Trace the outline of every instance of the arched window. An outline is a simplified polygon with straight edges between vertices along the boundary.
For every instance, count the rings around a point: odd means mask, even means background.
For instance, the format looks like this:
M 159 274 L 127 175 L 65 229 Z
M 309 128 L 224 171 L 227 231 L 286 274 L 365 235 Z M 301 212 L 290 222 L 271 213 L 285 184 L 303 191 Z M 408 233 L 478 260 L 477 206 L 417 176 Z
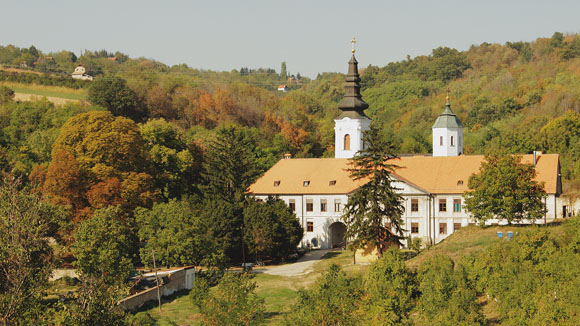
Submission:
M 451 136 L 450 143 L 451 146 L 454 146 L 454 138 L 455 137 Z
M 444 137 L 440 136 L 440 146 L 443 146 L 443 138 Z
M 347 133 L 344 137 L 344 150 L 350 150 L 350 135 L 348 134 Z

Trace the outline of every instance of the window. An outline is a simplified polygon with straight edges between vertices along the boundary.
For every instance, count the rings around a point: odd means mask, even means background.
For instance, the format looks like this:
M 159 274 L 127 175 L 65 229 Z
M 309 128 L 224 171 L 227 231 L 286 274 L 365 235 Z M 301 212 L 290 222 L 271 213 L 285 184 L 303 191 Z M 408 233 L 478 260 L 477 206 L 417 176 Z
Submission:
M 335 199 L 334 204 L 334 208 L 335 212 L 340 212 L 341 210 L 341 200 L 339 199 Z
M 445 212 L 447 211 L 446 204 L 446 199 L 440 199 L 439 202 L 439 212 Z
M 443 146 L 443 136 L 440 136 L 440 146 Z
M 453 211 L 456 212 L 461 212 L 461 199 L 454 199 L 453 202 Z
M 439 234 L 447 234 L 447 223 L 439 223 Z
M 458 180 L 457 182 L 457 186 L 462 186 L 463 184 L 463 180 Z
M 273 185 L 274 187 L 278 187 L 280 185 L 280 181 L 279 180 L 275 180 Z
M 313 232 L 313 222 L 309 221 L 307 223 L 307 232 Z
M 450 141 L 450 145 L 453 146 L 454 146 L 454 138 L 455 137 L 451 136 Z
M 335 186 L 336 184 L 336 180 L 333 180 L 329 181 L 329 186 Z
M 307 181 L 303 181 L 303 187 L 308 187 L 310 183 L 310 181 L 306 180 Z
M 411 233 L 416 234 L 420 233 L 419 232 L 419 223 L 411 223 Z
M 347 133 L 344 137 L 344 150 L 350 150 L 350 135 L 348 134 Z
M 296 212 L 296 206 L 295 201 L 294 199 L 290 199 L 289 202 L 289 207 L 290 209 L 293 213 Z
M 460 224 L 462 223 L 453 223 L 453 228 L 454 232 L 460 229 L 462 225 Z
M 418 199 L 411 199 L 411 212 L 418 212 Z
M 327 200 L 325 199 L 321 199 L 320 204 L 320 211 L 322 212 L 326 212 L 327 210 Z
M 306 211 L 308 212 L 312 212 L 313 210 L 313 200 L 311 199 L 307 199 L 306 202 Z

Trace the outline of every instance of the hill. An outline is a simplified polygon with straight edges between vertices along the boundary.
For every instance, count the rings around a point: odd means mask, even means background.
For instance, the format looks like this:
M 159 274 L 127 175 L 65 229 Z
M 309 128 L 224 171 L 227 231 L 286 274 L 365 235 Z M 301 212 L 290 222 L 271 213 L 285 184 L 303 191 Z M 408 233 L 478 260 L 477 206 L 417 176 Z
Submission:
M 417 256 L 407 261 L 407 265 L 411 268 L 415 269 L 426 260 L 437 255 L 444 255 L 450 257 L 453 261 L 457 263 L 464 257 L 472 254 L 476 254 L 486 250 L 489 246 L 498 241 L 507 241 L 507 232 L 512 231 L 514 235 L 528 231 L 539 226 L 529 226 L 513 225 L 511 226 L 493 226 L 489 227 L 469 226 L 461 228 L 439 243 L 429 248 L 424 250 Z M 546 229 L 557 238 L 564 236 L 563 222 L 555 222 L 541 227 Z M 498 238 L 498 232 L 502 232 L 502 238 Z
M 483 154 L 493 150 L 506 149 L 513 153 L 529 153 L 534 150 L 561 154 L 562 175 L 567 181 L 580 179 L 580 36 L 556 33 L 550 38 L 539 38 L 533 42 L 509 42 L 502 44 L 481 43 L 465 51 L 439 47 L 430 54 L 377 66 L 361 67 L 362 95 L 371 107 L 366 111 L 376 124 L 382 125 L 386 137 L 394 138 L 399 153 L 429 153 L 431 149 L 431 125 L 443 108 L 447 89 L 450 95 L 452 108 L 466 126 L 464 144 L 465 154 Z M 0 47 L 0 64 L 8 70 L 0 74 L 0 80 L 30 84 L 60 86 L 76 89 L 87 89 L 91 82 L 73 81 L 69 74 L 77 64 L 83 64 L 97 79 L 119 75 L 134 92 L 147 118 L 164 118 L 194 135 L 224 124 L 233 123 L 253 129 L 260 147 L 272 155 L 265 162 L 266 168 L 287 152 L 296 157 L 333 157 L 334 135 L 333 120 L 338 114 L 337 104 L 342 96 L 345 75 L 338 73 L 320 73 L 315 80 L 281 75 L 271 68 L 248 69 L 244 67 L 230 72 L 217 72 L 190 68 L 185 65 L 168 66 L 154 60 L 142 58 L 133 59 L 119 52 L 87 51 L 79 58 L 69 51 L 44 54 L 36 48 L 22 49 L 9 45 Z M 287 93 L 275 91 L 278 84 L 289 84 L 291 91 Z

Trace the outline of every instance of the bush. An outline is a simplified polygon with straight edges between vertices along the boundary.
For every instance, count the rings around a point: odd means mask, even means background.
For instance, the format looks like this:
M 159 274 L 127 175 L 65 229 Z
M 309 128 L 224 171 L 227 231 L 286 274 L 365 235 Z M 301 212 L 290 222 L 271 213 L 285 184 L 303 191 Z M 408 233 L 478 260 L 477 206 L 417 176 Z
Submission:
M 226 325 L 262 325 L 264 322 L 264 300 L 255 294 L 256 284 L 251 281 L 252 275 L 247 273 L 243 274 L 228 273 L 223 277 L 215 288 L 210 291 L 208 283 L 203 279 L 196 280 L 194 287 L 190 293 L 190 297 L 194 304 L 199 308 L 202 320 L 205 325 L 217 326 Z

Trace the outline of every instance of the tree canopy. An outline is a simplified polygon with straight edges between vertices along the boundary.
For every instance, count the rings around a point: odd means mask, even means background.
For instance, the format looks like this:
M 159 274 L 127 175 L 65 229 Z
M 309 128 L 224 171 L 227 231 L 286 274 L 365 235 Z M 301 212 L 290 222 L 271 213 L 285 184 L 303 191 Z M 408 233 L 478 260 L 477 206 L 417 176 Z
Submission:
M 471 176 L 468 185 L 470 190 L 464 193 L 466 208 L 475 219 L 483 224 L 488 220 L 496 218 L 500 220 L 505 219 L 508 223 L 517 222 L 524 220 L 533 221 L 544 216 L 545 212 L 543 201 L 546 195 L 543 185 L 533 180 L 536 175 L 534 165 L 521 163 L 521 157 L 516 155 L 496 154 L 490 154 L 485 157 L 485 161 L 481 165 L 479 173 Z
M 107 77 L 105 78 L 100 78 L 94 81 L 89 88 L 88 93 L 88 100 L 92 103 L 103 107 L 109 110 L 113 115 L 127 117 L 138 121 L 144 117 L 140 103 L 136 94 L 132 89 L 128 87 L 126 81 L 119 77 Z

